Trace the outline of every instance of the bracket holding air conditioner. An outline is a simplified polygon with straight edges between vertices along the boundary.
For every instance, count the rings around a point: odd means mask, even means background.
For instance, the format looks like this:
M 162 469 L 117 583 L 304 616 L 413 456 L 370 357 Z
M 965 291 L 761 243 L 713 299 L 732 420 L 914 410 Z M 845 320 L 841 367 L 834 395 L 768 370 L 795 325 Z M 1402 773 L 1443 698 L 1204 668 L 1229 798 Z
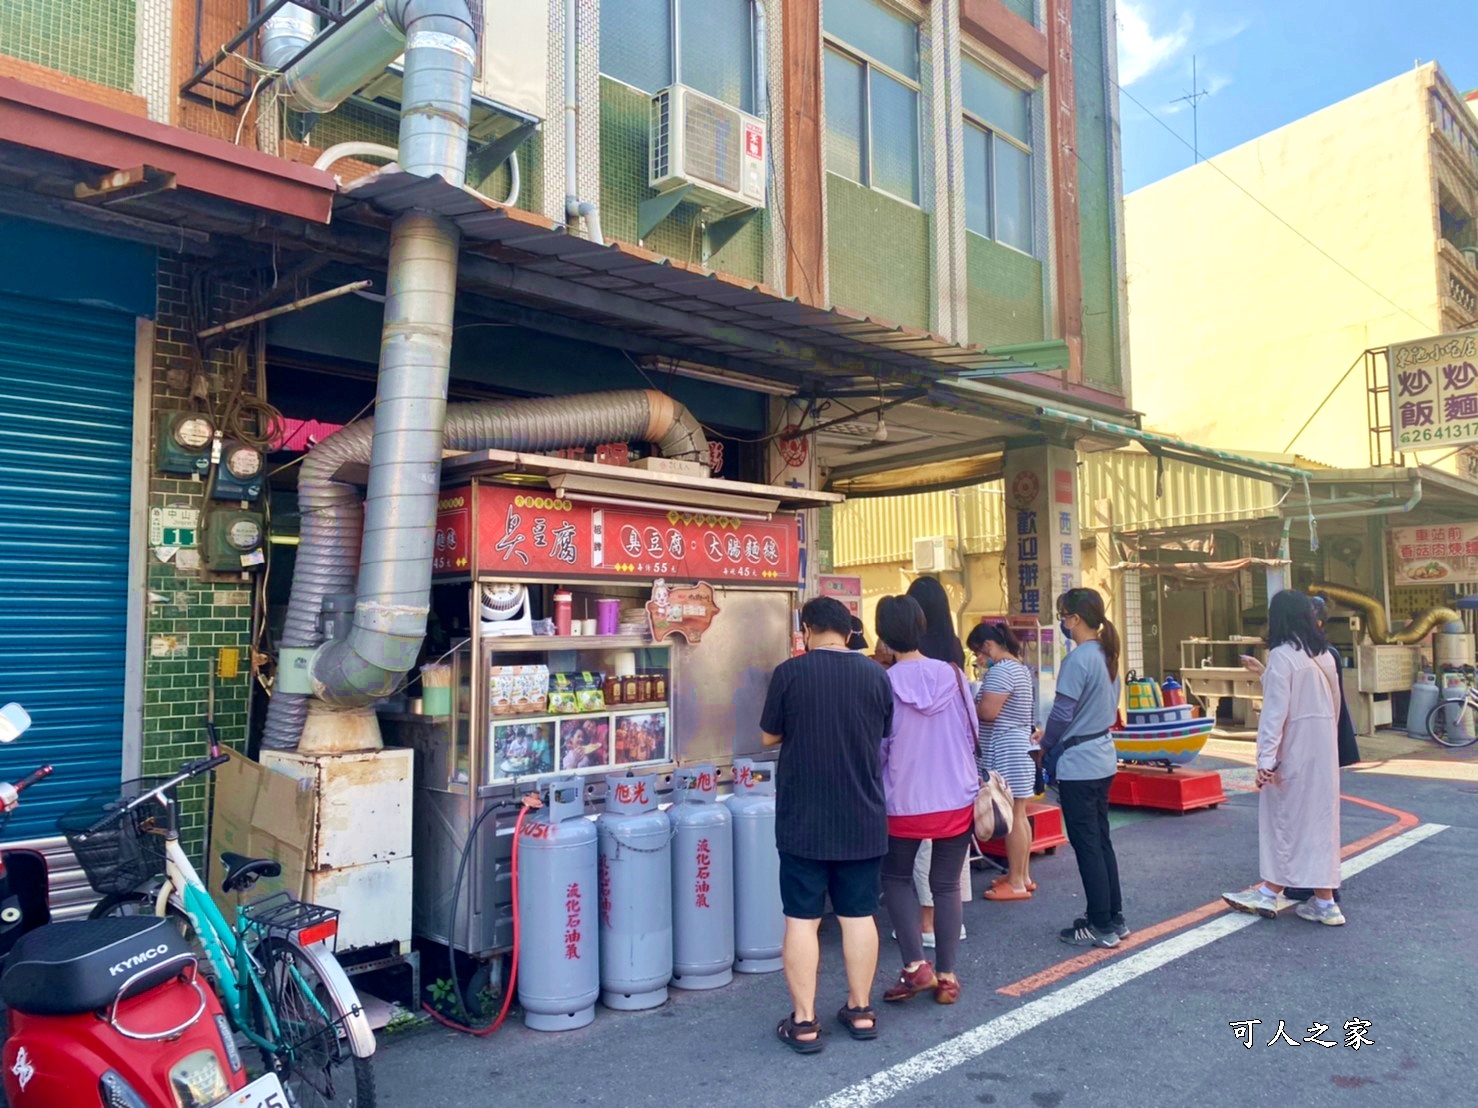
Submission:
M 638 219 L 638 241 L 642 241 L 662 222 L 670 215 L 695 187 L 688 183 L 675 188 L 655 195 L 639 202 Z

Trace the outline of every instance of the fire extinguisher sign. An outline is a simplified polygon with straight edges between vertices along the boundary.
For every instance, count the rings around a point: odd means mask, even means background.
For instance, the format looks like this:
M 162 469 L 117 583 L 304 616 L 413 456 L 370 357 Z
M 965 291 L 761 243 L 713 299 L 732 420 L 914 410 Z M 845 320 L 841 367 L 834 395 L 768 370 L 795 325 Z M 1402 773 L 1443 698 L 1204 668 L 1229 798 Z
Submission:
M 764 138 L 762 129 L 754 124 L 746 124 L 744 134 L 746 155 L 751 158 L 760 159 L 764 157 Z

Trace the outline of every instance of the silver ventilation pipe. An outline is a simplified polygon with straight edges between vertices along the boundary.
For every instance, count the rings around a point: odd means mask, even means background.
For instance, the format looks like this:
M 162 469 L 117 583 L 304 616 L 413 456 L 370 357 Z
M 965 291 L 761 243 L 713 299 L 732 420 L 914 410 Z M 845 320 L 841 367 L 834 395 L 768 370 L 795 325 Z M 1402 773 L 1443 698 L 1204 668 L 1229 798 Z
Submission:
M 564 0 L 563 52 L 564 72 L 564 139 L 566 194 L 566 219 L 569 223 L 584 219 L 589 240 L 604 246 L 598 203 L 580 199 L 578 193 L 578 123 L 580 108 L 577 73 L 577 55 L 578 29 L 577 0 Z
M 317 18 L 312 12 L 296 4 L 286 4 L 266 20 L 262 30 L 260 58 L 263 65 L 274 71 L 280 71 L 309 45 L 318 35 Z
M 708 463 L 708 443 L 700 425 L 683 406 L 660 392 L 636 390 L 566 397 L 454 405 L 448 408 L 439 448 L 469 450 L 497 448 L 535 452 L 615 441 L 649 441 L 661 455 Z M 363 421 L 342 429 L 315 447 L 301 466 L 298 494 L 303 527 L 282 643 L 285 664 L 291 650 L 318 647 L 324 640 L 318 619 L 326 601 L 352 591 L 367 511 L 354 489 L 334 479 L 341 466 L 368 461 L 379 439 L 373 421 Z M 423 636 L 435 524 L 428 520 L 416 533 L 401 531 L 393 541 L 405 548 L 404 566 L 416 560 L 425 572 L 415 573 L 416 584 L 376 603 L 413 609 L 419 621 L 414 630 L 381 635 L 358 621 L 369 593 L 361 571 L 357 622 L 347 639 L 324 645 L 311 660 L 313 693 L 322 699 L 343 706 L 360 705 L 390 692 L 413 664 Z M 289 750 L 297 745 L 312 700 L 305 695 L 279 691 L 271 698 L 262 746 Z M 428 491 L 432 509 L 439 486 L 433 479 Z
M 449 221 L 414 210 L 396 218 L 392 231 L 367 497 L 362 520 L 362 546 L 353 627 L 348 636 L 322 646 L 309 666 L 314 687 L 326 701 L 365 703 L 363 691 L 384 686 L 383 672 L 404 673 L 413 662 L 424 634 L 429 604 L 432 545 L 455 304 L 459 234 Z M 297 110 L 330 111 L 403 52 L 404 68 L 398 160 L 404 171 L 423 178 L 440 177 L 455 187 L 464 186 L 477 44 L 474 22 L 466 0 L 376 0 L 324 36 L 279 78 L 285 100 Z M 292 593 L 298 599 L 301 580 L 309 593 L 319 554 L 308 547 L 320 531 L 307 523 L 317 508 L 305 502 L 303 538 Z M 299 735 L 274 697 L 268 716 L 269 747 L 295 747 Z

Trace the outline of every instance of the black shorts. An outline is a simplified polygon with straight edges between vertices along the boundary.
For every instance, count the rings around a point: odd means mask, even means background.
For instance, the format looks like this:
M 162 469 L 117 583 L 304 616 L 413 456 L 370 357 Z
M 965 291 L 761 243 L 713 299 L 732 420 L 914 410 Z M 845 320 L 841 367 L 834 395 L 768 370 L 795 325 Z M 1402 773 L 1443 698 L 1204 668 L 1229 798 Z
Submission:
M 796 919 L 820 919 L 824 916 L 826 898 L 829 893 L 833 910 L 838 917 L 858 918 L 874 916 L 879 904 L 881 857 L 856 861 L 827 861 L 805 858 L 780 852 L 779 880 L 784 916 Z

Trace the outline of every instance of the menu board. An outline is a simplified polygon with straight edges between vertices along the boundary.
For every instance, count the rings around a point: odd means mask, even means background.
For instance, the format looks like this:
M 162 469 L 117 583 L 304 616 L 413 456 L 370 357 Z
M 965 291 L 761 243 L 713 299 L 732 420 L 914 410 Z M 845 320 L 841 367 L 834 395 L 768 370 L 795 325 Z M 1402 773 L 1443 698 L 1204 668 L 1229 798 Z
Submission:
M 745 581 L 760 585 L 794 585 L 801 579 L 798 516 L 782 512 L 769 519 L 742 519 L 717 513 L 605 506 L 557 498 L 551 492 L 492 485 L 476 485 L 442 492 L 439 500 L 433 566 L 436 576 L 464 575 L 472 571 L 474 552 L 480 574 L 510 579 L 607 578 Z M 474 498 L 477 534 L 473 535 Z
M 1438 524 L 1425 527 L 1394 528 L 1390 531 L 1393 557 L 1394 582 L 1395 586 L 1465 584 L 1478 582 L 1478 522 Z

